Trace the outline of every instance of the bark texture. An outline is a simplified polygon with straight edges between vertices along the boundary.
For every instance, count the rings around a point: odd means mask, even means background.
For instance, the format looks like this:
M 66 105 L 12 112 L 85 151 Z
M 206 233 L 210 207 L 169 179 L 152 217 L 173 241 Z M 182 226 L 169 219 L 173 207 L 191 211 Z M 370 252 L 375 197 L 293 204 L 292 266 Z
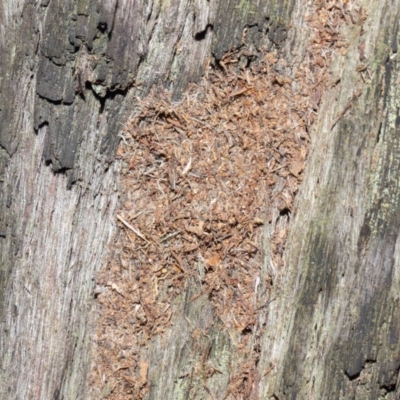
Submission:
M 264 322 L 266 329 L 262 344 L 261 371 L 265 371 L 272 365 L 273 369 L 260 383 L 261 398 L 290 399 L 298 398 L 377 399 L 395 399 L 399 398 L 398 377 L 400 364 L 398 291 L 399 287 L 399 193 L 397 175 L 399 164 L 398 123 L 399 115 L 397 86 L 398 78 L 398 14 L 400 10 L 398 2 L 383 3 L 361 2 L 368 16 L 364 24 L 357 24 L 345 33 L 350 45 L 346 55 L 336 60 L 333 66 L 336 84 L 324 96 L 313 136 L 314 140 L 298 205 L 297 216 L 293 223 L 286 252 L 287 270 Z M 363 75 L 364 67 L 368 68 L 368 76 Z
M 309 6 L 302 1 L 252 0 L 211 1 L 162 1 L 30 0 L 0 3 L 1 88 L 0 109 L 0 324 L 0 397 L 7 399 L 86 399 L 90 348 L 90 312 L 92 308 L 93 277 L 106 260 L 108 245 L 114 229 L 118 166 L 113 157 L 120 138 L 121 125 L 134 109 L 136 96 L 145 94 L 156 83 L 171 89 L 178 100 L 189 82 L 199 80 L 210 55 L 219 63 L 226 51 L 243 46 L 242 33 L 247 28 L 246 46 L 241 55 L 244 65 L 256 58 L 261 46 L 284 47 L 294 75 L 296 63 L 303 57 L 308 33 L 306 15 Z M 400 365 L 399 262 L 399 110 L 397 84 L 400 77 L 397 59 L 399 0 L 375 2 L 359 0 L 368 17 L 365 23 L 350 20 L 346 33 L 350 50 L 332 66 L 336 78 L 323 98 L 304 181 L 285 254 L 287 268 L 270 297 L 276 300 L 260 310 L 259 329 L 261 352 L 254 395 L 264 399 L 327 398 L 396 399 Z M 220 325 L 205 295 L 190 303 L 195 284 L 175 304 L 175 320 L 165 342 L 157 338 L 142 354 L 149 362 L 150 399 L 182 399 L 226 396 L 231 372 L 243 360 L 234 337 Z M 182 377 L 205 354 L 220 371 L 204 380 L 190 381 Z M 192 333 L 195 327 L 205 333 L 194 346 Z

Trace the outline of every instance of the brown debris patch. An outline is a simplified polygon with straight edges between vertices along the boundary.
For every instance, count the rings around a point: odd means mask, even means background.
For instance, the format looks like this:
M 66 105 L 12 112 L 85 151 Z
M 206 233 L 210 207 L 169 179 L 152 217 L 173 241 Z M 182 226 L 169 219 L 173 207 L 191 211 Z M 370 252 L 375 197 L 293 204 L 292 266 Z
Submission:
M 301 181 L 309 145 L 309 131 L 329 80 L 327 69 L 334 51 L 346 52 L 346 45 L 339 35 L 339 26 L 344 22 L 353 23 L 354 15 L 347 11 L 347 1 L 317 5 L 309 21 L 313 33 L 310 39 L 308 53 L 304 62 L 291 76 L 276 71 L 289 70 L 278 53 L 266 53 L 264 58 L 249 68 L 238 72 L 235 51 L 223 59 L 223 70 L 211 69 L 201 84 L 192 86 L 181 104 L 173 104 L 167 92 L 157 88 L 145 99 L 138 100 L 137 111 L 124 127 L 124 139 L 118 151 L 122 166 L 121 183 L 121 206 L 116 217 L 120 228 L 115 241 L 115 255 L 98 277 L 96 292 L 101 311 L 95 343 L 96 363 L 92 368 L 91 385 L 102 391 L 103 396 L 110 399 L 143 398 L 147 390 L 147 360 L 140 360 L 140 348 L 167 328 L 172 314 L 171 301 L 184 290 L 190 276 L 201 283 L 201 290 L 191 300 L 203 294 L 208 294 L 217 313 L 225 325 L 243 335 L 256 325 L 257 310 L 264 306 L 257 303 L 257 289 L 260 285 L 264 226 L 269 225 L 271 234 L 271 264 L 267 284 L 276 278 L 284 266 L 283 253 L 288 232 L 288 222 Z M 258 355 L 254 355 L 232 375 L 227 397 L 250 398 L 259 379 L 253 363 Z

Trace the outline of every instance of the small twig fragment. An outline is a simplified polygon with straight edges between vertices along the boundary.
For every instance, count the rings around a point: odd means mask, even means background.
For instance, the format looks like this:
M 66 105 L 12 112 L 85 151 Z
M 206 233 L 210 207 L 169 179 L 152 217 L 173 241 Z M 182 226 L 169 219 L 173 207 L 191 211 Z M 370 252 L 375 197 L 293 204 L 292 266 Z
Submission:
M 176 231 L 167 235 L 161 239 L 160 238 L 159 243 L 161 243 L 168 240 L 169 239 L 170 239 L 180 234 L 182 232 L 179 230 L 177 231 Z
M 140 231 L 136 229 L 131 225 L 122 217 L 119 215 L 117 215 L 117 219 L 121 221 L 122 223 L 139 237 L 148 243 L 150 242 L 146 239 L 146 238 Z

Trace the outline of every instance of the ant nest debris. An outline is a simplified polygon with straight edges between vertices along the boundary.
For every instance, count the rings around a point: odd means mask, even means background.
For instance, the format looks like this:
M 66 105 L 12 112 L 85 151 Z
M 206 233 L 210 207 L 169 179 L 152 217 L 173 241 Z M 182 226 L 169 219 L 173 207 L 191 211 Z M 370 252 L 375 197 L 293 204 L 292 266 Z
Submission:
M 101 388 L 108 398 L 123 399 L 129 392 L 139 399 L 144 397 L 146 392 L 148 363 L 140 359 L 140 348 L 168 327 L 173 313 L 172 301 L 186 290 L 187 282 L 194 279 L 201 288 L 191 301 L 207 293 L 218 316 L 227 328 L 236 330 L 244 338 L 241 342 L 246 348 L 246 338 L 256 324 L 257 312 L 269 298 L 260 299 L 257 292 L 268 287 L 280 274 L 284 266 L 283 254 L 288 233 L 288 224 L 300 184 L 310 142 L 309 131 L 328 81 L 328 68 L 334 45 L 340 38 L 336 28 L 343 19 L 341 7 L 327 9 L 320 5 L 309 21 L 312 32 L 307 58 L 290 77 L 276 72 L 290 70 L 277 53 L 267 53 L 263 59 L 238 73 L 236 52 L 229 53 L 223 60 L 224 70 L 212 69 L 199 85 L 192 85 L 181 102 L 175 105 L 166 91 L 155 88 L 145 99 L 137 99 L 136 112 L 124 127 L 123 139 L 117 155 L 122 165 L 120 207 L 117 216 L 120 228 L 115 239 L 115 250 L 109 264 L 98 276 L 98 286 L 108 289 L 99 291 L 97 299 L 101 309 L 95 341 L 95 365 L 92 370 L 91 385 Z M 240 393 L 240 383 L 251 373 L 248 361 L 230 384 L 230 393 Z M 262 265 L 267 256 L 267 270 L 262 273 Z M 343 45 L 338 45 L 339 51 L 345 51 Z

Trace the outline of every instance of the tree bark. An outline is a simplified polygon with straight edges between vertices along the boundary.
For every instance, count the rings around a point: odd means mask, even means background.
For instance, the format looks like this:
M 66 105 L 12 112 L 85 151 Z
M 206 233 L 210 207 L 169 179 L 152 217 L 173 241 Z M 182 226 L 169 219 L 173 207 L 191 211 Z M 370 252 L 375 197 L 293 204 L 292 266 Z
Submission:
M 245 59 L 261 57 L 261 48 L 281 49 L 290 67 L 285 73 L 295 75 L 296 67 L 305 56 L 309 30 L 306 17 L 311 6 L 302 1 L 255 0 L 207 1 L 168 1 L 27 0 L 0 4 L 1 34 L 0 162 L 0 260 L 0 397 L 7 399 L 89 399 L 87 379 L 90 362 L 94 277 L 106 261 L 115 226 L 114 212 L 118 198 L 118 161 L 114 160 L 122 126 L 134 109 L 137 96 L 145 96 L 154 85 L 164 85 L 179 99 L 191 81 L 199 81 L 210 56 L 217 65 L 227 51 L 242 48 L 242 32 L 247 28 Z M 285 253 L 286 266 L 268 297 L 275 300 L 260 310 L 257 333 L 262 345 L 252 396 L 265 399 L 323 398 L 398 399 L 397 377 L 400 368 L 398 290 L 399 190 L 396 175 L 399 169 L 397 63 L 399 1 L 370 2 L 362 0 L 353 5 L 367 17 L 348 21 L 342 33 L 348 40 L 348 52 L 332 63 L 332 87 L 323 94 L 312 137 L 312 146 Z M 196 283 L 174 305 L 174 323 L 164 339 L 156 338 L 142 354 L 149 362 L 149 399 L 207 398 L 212 393 L 215 399 L 226 397 L 231 375 L 245 357 L 216 316 L 207 295 L 190 302 Z M 201 358 L 209 342 L 212 362 L 217 361 L 222 373 L 193 381 L 177 378 Z M 187 353 L 193 339 L 186 319 L 204 332 L 204 343 L 197 343 L 198 352 Z M 261 280 L 268 275 L 268 242 Z
M 399 196 L 397 180 L 394 176 L 398 167 L 398 97 L 397 93 L 398 65 L 397 59 L 399 3 L 382 3 L 360 2 L 368 16 L 364 24 L 348 29 L 346 36 L 350 42 L 347 54 L 333 64 L 332 69 L 340 83 L 325 93 L 315 127 L 312 146 L 298 204 L 298 211 L 292 225 L 286 252 L 287 270 L 265 320 L 268 332 L 263 336 L 261 369 L 265 369 L 272 362 L 275 366 L 275 373 L 267 375 L 260 387 L 262 398 L 311 398 L 394 399 L 399 397 L 398 379 L 399 367 L 399 334 L 398 281 Z M 364 79 L 361 68 L 368 64 L 368 78 Z

